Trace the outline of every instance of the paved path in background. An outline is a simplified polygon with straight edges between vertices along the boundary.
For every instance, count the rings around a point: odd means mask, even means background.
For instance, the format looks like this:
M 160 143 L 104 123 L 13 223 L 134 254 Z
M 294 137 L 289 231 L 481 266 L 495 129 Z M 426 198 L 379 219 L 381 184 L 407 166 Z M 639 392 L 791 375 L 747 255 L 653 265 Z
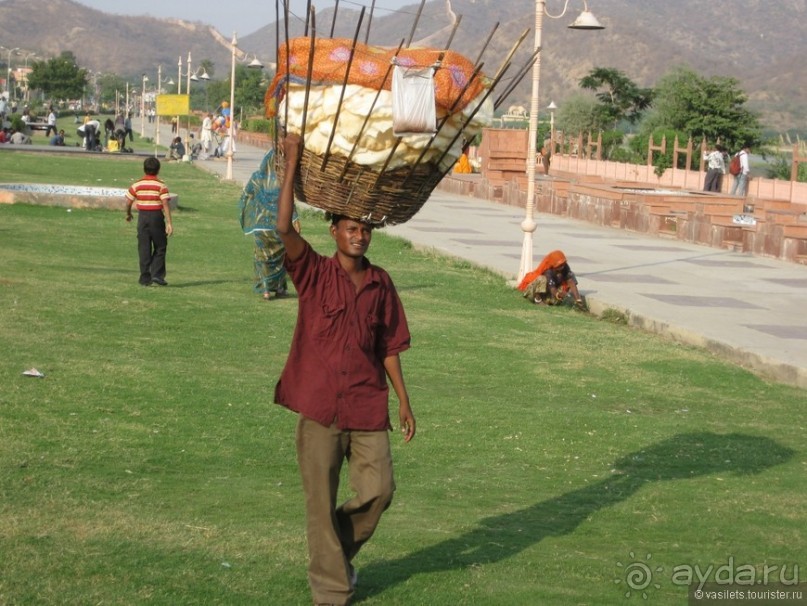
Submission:
M 703 347 L 774 380 L 807 388 L 807 266 L 603 227 L 576 220 L 538 213 L 536 217 L 539 226 L 533 237 L 535 265 L 549 251 L 562 248 L 580 281 L 580 288 L 594 314 L 613 308 L 625 314 L 633 325 L 674 338 L 679 341 Z M 523 236 L 520 226 L 524 210 L 472 198 L 435 191 L 423 208 L 411 221 L 384 231 L 410 240 L 414 245 L 468 260 L 514 280 L 519 266 Z M 244 184 L 256 168 L 266 151 L 239 143 L 233 167 L 233 180 Z M 226 159 L 196 161 L 197 167 L 225 176 Z M 170 132 L 167 126 L 160 140 L 169 142 Z
M 599 314 L 610 308 L 626 313 L 632 324 L 708 349 L 778 381 L 807 388 L 807 266 L 593 225 L 585 222 L 538 213 L 534 244 L 535 264 L 550 250 L 563 249 L 579 280 L 580 288 L 593 312 Z M 469 260 L 515 279 L 521 254 L 523 210 L 466 197 L 435 192 L 413 220 L 387 230 L 429 248 Z

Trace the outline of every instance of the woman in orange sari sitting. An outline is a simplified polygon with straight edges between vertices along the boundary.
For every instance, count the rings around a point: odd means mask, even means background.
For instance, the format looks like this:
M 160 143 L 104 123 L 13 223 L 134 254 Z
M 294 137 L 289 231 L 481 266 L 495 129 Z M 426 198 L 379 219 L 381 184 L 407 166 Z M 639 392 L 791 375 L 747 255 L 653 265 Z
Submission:
M 454 173 L 468 174 L 473 173 L 472 168 L 467 155 L 463 152 L 459 158 L 454 168 Z
M 575 306 L 584 310 L 585 304 L 577 288 L 577 279 L 568 264 L 565 254 L 559 250 L 555 250 L 546 255 L 534 270 L 526 274 L 517 288 L 524 293 L 524 297 L 536 304 L 544 304 L 555 305 L 562 304 L 568 296 L 573 297 Z

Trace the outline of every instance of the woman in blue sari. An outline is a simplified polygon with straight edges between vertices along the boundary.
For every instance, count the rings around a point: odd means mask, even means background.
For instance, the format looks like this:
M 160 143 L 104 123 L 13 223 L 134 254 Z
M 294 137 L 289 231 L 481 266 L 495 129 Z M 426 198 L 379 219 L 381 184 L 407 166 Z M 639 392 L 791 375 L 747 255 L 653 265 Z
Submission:
M 273 167 L 274 150 L 270 150 L 265 156 L 259 168 L 252 176 L 243 191 L 239 206 L 241 211 L 240 222 L 245 235 L 252 235 L 254 239 L 254 266 L 256 281 L 253 288 L 256 293 L 261 294 L 265 301 L 287 295 L 286 271 L 284 265 L 285 249 L 276 230 L 279 187 Z M 301 227 L 296 212 L 293 218 L 295 228 L 299 231 Z

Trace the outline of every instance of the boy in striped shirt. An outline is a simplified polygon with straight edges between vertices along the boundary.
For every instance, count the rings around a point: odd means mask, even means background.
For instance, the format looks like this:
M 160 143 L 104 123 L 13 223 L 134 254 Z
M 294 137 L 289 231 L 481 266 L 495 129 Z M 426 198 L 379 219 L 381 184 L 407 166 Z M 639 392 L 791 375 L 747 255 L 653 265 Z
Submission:
M 166 270 L 165 261 L 168 239 L 173 233 L 171 213 L 169 204 L 170 196 L 167 186 L 158 178 L 161 165 L 157 157 L 149 157 L 144 162 L 144 176 L 130 186 L 126 193 L 127 205 L 126 222 L 132 221 L 132 205 L 136 203 L 138 214 L 137 234 L 140 270 L 139 283 L 143 286 L 155 285 L 167 286 L 165 279 Z

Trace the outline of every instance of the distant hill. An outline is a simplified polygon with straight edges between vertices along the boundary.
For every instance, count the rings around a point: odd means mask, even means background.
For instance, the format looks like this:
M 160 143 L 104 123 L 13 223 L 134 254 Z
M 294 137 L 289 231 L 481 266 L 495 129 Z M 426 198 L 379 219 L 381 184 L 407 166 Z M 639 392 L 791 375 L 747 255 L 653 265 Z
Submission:
M 588 5 L 605 27 L 603 31 L 585 32 L 566 29 L 582 7 L 582 2 L 571 0 L 569 13 L 561 19 L 543 18 L 540 101 L 543 108 L 552 100 L 559 104 L 579 90 L 578 80 L 594 66 L 619 68 L 641 86 L 651 86 L 674 65 L 687 64 L 704 75 L 723 75 L 737 78 L 750 99 L 749 105 L 761 114 L 764 125 L 774 130 L 805 130 L 807 73 L 802 67 L 807 45 L 803 32 L 807 14 L 807 0 L 736 0 L 714 3 L 693 0 L 589 0 Z M 108 71 L 136 79 L 142 72 L 152 73 L 160 63 L 166 75 L 176 68 L 178 58 L 191 51 L 195 65 L 207 58 L 217 66 L 217 75 L 224 75 L 230 60 L 229 41 L 213 27 L 199 22 L 115 16 L 87 8 L 70 0 L 7 0 L 0 2 L 0 39 L 5 47 L 23 47 L 48 57 L 70 49 L 84 67 L 97 71 Z M 476 60 L 494 26 L 499 23 L 483 58 L 487 75 L 493 75 L 522 31 L 531 29 L 514 61 L 520 66 L 534 45 L 535 0 L 432 0 L 425 4 L 411 44 L 442 47 L 449 41 L 453 20 L 462 17 L 450 47 Z M 416 3 L 394 13 L 376 11 L 370 24 L 369 43 L 392 46 L 409 38 L 420 5 Z M 354 37 L 359 12 L 353 4 L 339 7 L 335 24 L 332 7 L 316 14 L 316 36 Z M 239 40 L 239 48 L 257 55 L 266 63 L 275 61 L 274 3 L 267 3 L 266 26 Z M 529 105 L 531 80 L 528 74 L 506 104 Z M 292 15 L 289 25 L 290 36 L 302 35 L 302 17 Z M 550 0 L 546 5 L 550 12 L 561 10 L 563 2 Z M 359 39 L 364 41 L 370 16 L 367 10 Z
M 37 56 L 52 57 L 68 49 L 73 52 L 81 66 L 96 72 L 112 72 L 138 82 L 142 72 L 152 74 L 161 63 L 164 75 L 175 75 L 179 56 L 185 61 L 190 50 L 195 66 L 201 59 L 209 59 L 219 65 L 221 74 L 227 73 L 231 55 L 228 40 L 209 25 L 196 22 L 112 15 L 86 7 L 70 0 L 5 0 L 0 3 L 0 40 L 6 48 L 18 47 L 37 52 Z

